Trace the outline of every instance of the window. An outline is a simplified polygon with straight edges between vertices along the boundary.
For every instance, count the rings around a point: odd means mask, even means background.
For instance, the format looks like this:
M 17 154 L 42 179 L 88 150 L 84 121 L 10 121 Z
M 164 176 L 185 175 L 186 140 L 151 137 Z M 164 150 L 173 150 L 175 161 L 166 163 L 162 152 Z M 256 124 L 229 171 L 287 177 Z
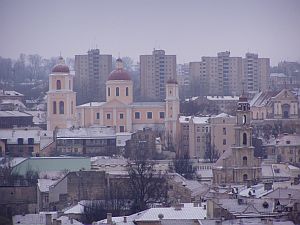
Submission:
M 34 138 L 28 138 L 28 143 L 29 145 L 33 145 L 34 143 Z
M 126 96 L 129 96 L 129 89 L 130 88 L 126 87 Z
M 201 141 L 200 136 L 197 136 L 197 142 L 200 142 Z
M 56 102 L 57 101 L 53 101 L 53 114 L 56 114 L 57 113 Z
M 135 119 L 140 119 L 140 112 L 135 112 Z
M 23 138 L 19 138 L 17 139 L 18 145 L 23 145 Z
M 69 88 L 71 91 L 71 80 L 69 80 Z
M 59 103 L 59 114 L 64 114 L 64 103 L 65 102 L 61 101 Z
M 226 135 L 226 128 L 223 128 L 223 134 Z
M 119 96 L 119 87 L 116 87 L 116 96 Z
M 246 115 L 243 115 L 243 124 L 246 124 Z
M 124 114 L 122 113 L 120 113 L 120 119 L 123 119 L 124 118 Z
M 165 113 L 164 112 L 160 112 L 159 115 L 160 115 L 160 119 L 166 118 L 165 117 Z
M 74 105 L 73 107 L 73 101 L 71 101 L 71 114 L 73 114 L 73 109 Z
M 248 178 L 247 174 L 244 174 L 243 177 L 243 181 L 247 181 L 248 179 Z
M 247 157 L 245 155 L 242 160 L 243 160 L 242 164 L 243 166 L 247 166 Z
M 125 132 L 125 130 L 124 126 L 120 126 L 120 132 Z
M 243 133 L 243 145 L 247 145 L 247 134 L 245 133 Z
M 96 114 L 96 119 L 100 119 L 100 113 L 98 111 Z
M 56 82 L 56 88 L 57 90 L 61 90 L 61 82 L 62 81 L 58 80 Z
M 152 119 L 152 112 L 147 112 L 147 119 Z
M 110 88 L 108 86 L 108 96 L 110 96 Z
M 223 139 L 223 145 L 226 145 L 226 139 Z
M 109 113 L 107 114 L 106 115 L 107 119 L 111 119 L 111 115 Z

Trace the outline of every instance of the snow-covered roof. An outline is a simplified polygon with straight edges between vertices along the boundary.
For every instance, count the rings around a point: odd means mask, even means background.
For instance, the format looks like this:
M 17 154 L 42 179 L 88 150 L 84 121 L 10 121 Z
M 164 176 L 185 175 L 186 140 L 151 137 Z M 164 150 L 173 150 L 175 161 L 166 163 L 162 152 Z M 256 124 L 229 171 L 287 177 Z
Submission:
M 231 118 L 235 117 L 226 113 L 221 113 L 213 117 L 218 118 Z
M 16 111 L 0 111 L 0 117 L 32 117 L 32 115 L 28 113 L 24 112 Z
M 111 127 L 106 127 L 100 126 L 98 127 L 79 128 L 59 129 L 57 131 L 57 139 L 68 139 L 66 138 L 72 139 L 76 138 L 79 139 L 83 138 L 88 139 L 95 139 L 112 138 L 116 138 L 116 136 L 115 129 Z
M 88 102 L 90 103 L 86 103 L 81 105 L 75 106 L 78 107 L 86 107 L 97 106 L 101 106 L 105 104 L 107 102 Z
M 49 187 L 54 184 L 57 180 L 47 179 L 38 179 L 38 187 L 41 192 L 49 192 Z
M 276 139 L 274 138 L 270 140 L 269 139 L 267 143 L 263 143 L 267 146 L 299 146 L 300 144 L 300 135 L 294 134 L 285 134 L 276 138 Z
M 16 91 L 8 91 L 0 90 L 0 96 L 24 96 L 24 95 Z
M 239 100 L 239 96 L 207 96 L 207 99 L 211 101 L 237 101 Z
M 192 117 L 193 123 L 196 124 L 206 124 L 210 121 L 208 120 L 212 117 L 208 117 L 206 116 L 204 117 Z
M 28 140 L 29 138 L 33 138 L 34 140 L 34 144 L 36 144 L 40 142 L 40 136 L 41 130 L 36 128 L 17 128 L 15 129 L 0 129 L 0 135 L 1 139 L 6 139 L 8 144 L 14 144 L 18 143 L 18 138 L 23 138 L 23 142 L 24 144 L 28 144 Z
M 193 117 L 189 116 L 180 116 L 179 118 L 179 122 L 182 123 L 189 123 L 189 120 Z

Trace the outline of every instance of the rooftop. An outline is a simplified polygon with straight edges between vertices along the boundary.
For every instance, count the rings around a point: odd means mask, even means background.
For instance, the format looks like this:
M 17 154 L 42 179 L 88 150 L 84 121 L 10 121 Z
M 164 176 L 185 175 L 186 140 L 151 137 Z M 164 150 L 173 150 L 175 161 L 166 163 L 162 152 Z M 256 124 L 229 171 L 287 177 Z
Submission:
M 116 133 L 114 128 L 110 127 L 104 127 L 100 126 L 98 127 L 79 128 L 59 129 L 57 131 L 57 138 L 60 139 L 67 139 L 65 138 L 74 139 L 83 139 L 81 138 L 88 139 L 95 139 L 112 138 L 116 138 Z

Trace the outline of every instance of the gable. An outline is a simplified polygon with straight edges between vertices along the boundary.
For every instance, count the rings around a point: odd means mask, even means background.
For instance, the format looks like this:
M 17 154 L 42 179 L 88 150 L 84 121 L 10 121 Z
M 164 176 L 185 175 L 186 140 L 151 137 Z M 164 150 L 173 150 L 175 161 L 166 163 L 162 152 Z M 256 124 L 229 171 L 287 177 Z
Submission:
M 283 90 L 279 92 L 276 96 L 273 97 L 273 100 L 279 101 L 280 100 L 286 100 L 297 101 L 297 97 L 290 91 L 286 89 L 283 89 Z
M 112 100 L 103 104 L 102 107 L 103 108 L 130 108 L 130 106 L 129 105 L 122 102 L 118 100 L 114 99 L 115 100 Z

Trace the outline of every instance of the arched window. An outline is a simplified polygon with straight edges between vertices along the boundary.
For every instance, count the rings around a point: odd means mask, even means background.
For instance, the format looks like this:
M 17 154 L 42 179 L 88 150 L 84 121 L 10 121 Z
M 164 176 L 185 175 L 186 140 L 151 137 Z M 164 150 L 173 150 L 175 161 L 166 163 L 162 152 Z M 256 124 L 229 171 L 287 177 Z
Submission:
M 59 114 L 64 114 L 64 103 L 65 102 L 61 101 L 59 103 Z
M 247 157 L 245 155 L 242 160 L 243 160 L 242 164 L 243 166 L 247 166 Z
M 108 86 L 108 96 L 110 96 L 110 88 Z
M 249 175 L 245 174 L 243 176 L 243 181 L 247 181 L 248 180 L 248 176 Z
M 243 115 L 243 124 L 246 124 L 247 121 L 246 120 L 247 116 L 246 118 L 246 115 Z
M 69 80 L 69 90 L 71 90 L 71 80 Z
M 119 96 L 119 87 L 116 87 L 116 96 Z
M 247 134 L 245 133 L 243 133 L 243 143 L 242 141 L 243 145 L 247 145 Z
M 129 89 L 130 88 L 126 87 L 126 96 L 129 96 Z
M 56 101 L 53 101 L 53 108 L 52 106 L 53 110 L 53 114 L 56 114 L 57 112 Z
M 57 90 L 61 90 L 61 82 L 62 81 L 58 80 L 56 82 L 56 88 Z

